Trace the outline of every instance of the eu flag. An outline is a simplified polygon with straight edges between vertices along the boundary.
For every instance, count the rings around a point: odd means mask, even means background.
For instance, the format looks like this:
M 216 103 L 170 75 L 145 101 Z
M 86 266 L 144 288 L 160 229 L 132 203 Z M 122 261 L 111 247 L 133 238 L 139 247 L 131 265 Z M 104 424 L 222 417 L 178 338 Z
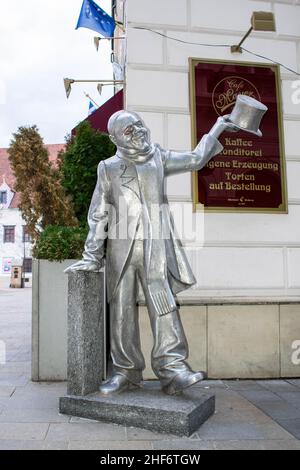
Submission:
M 83 0 L 82 6 L 77 25 L 75 29 L 77 29 L 80 27 L 84 27 L 96 31 L 105 37 L 111 37 L 113 36 L 116 24 L 112 17 L 110 16 L 102 9 L 92 0 Z

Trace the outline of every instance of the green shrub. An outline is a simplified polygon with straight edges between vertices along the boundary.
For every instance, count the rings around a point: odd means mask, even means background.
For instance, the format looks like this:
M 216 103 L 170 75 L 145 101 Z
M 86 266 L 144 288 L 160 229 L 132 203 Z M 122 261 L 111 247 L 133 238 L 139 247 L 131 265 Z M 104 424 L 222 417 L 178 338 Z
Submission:
M 40 259 L 46 259 L 50 261 L 61 261 L 65 259 L 81 259 L 85 241 L 88 232 L 88 228 L 59 226 L 48 225 L 41 234 L 33 249 L 33 257 Z
M 97 179 L 97 168 L 100 161 L 110 157 L 115 154 L 115 147 L 108 135 L 95 130 L 91 126 L 88 121 L 84 121 L 76 127 L 76 135 L 67 138 L 66 147 L 64 151 L 59 154 L 59 165 L 61 173 L 61 182 L 67 194 L 72 200 L 72 205 L 80 226 L 86 226 L 88 210 Z

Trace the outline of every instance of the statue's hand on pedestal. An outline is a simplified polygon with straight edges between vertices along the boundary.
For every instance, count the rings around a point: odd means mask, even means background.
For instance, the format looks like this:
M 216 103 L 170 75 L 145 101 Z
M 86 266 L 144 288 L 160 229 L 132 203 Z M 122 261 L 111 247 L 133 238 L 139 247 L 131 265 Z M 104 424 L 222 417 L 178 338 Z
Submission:
M 104 264 L 103 259 L 101 262 L 97 262 L 86 260 L 81 260 L 66 268 L 63 273 L 68 273 L 78 271 L 99 272 L 103 266 Z

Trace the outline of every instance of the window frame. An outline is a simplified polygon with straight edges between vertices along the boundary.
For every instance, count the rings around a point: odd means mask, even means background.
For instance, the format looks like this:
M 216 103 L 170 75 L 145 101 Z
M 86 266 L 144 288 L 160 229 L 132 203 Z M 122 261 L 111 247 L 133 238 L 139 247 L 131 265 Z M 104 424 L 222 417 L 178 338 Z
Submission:
M 8 200 L 8 194 L 7 190 L 1 190 L 0 193 L 0 204 L 6 205 Z M 2 199 L 3 195 L 5 195 L 4 199 L 6 200 L 4 200 Z
M 25 243 L 31 243 L 32 241 L 32 239 L 29 233 L 27 232 L 26 231 L 27 227 L 28 226 L 24 225 L 22 227 L 23 232 L 22 230 L 22 242 Z
M 16 235 L 15 230 L 16 226 L 14 225 L 4 225 L 3 228 L 3 243 L 15 243 Z M 11 237 L 11 234 L 8 235 L 7 232 L 8 230 L 12 231 L 13 236 Z M 13 238 L 14 239 L 7 239 L 9 238 Z
M 28 274 L 32 273 L 32 258 L 30 257 L 26 257 L 24 258 L 23 259 L 23 270 L 25 274 L 28 273 Z M 29 263 L 30 269 L 27 270 L 25 269 L 28 265 Z

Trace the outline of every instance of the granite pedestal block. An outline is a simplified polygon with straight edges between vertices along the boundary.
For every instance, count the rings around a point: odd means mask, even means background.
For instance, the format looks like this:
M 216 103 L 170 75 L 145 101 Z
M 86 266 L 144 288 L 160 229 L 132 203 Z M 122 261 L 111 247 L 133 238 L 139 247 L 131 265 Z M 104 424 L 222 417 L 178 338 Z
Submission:
M 64 414 L 124 425 L 142 428 L 161 433 L 168 433 L 183 436 L 188 436 L 195 432 L 215 411 L 215 395 L 203 392 L 200 387 L 195 386 L 176 396 L 168 396 L 161 391 L 157 383 L 148 382 L 142 389 L 124 392 L 109 397 L 101 395 L 99 392 L 80 397 L 71 395 L 60 398 L 60 412 Z
M 104 330 L 105 298 L 104 275 L 103 271 L 95 273 L 91 272 L 78 271 L 69 273 L 68 290 L 68 394 L 83 396 L 98 390 L 103 379 L 105 350 L 105 334 Z

